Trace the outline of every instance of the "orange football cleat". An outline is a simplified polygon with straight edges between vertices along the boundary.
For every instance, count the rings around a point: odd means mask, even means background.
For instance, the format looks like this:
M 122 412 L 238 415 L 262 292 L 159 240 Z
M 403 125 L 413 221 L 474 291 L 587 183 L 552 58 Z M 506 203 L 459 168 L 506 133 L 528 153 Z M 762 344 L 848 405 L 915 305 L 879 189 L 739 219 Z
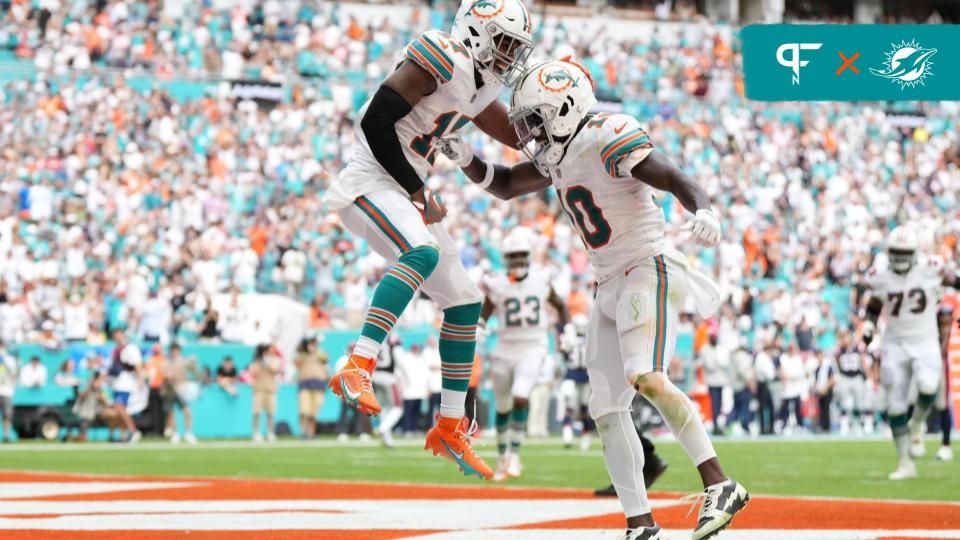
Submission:
M 477 431 L 477 425 L 475 421 L 471 422 L 465 417 L 453 418 L 437 416 L 437 423 L 426 435 L 425 449 L 432 451 L 434 455 L 441 455 L 456 463 L 465 476 L 474 475 L 487 480 L 493 478 L 493 471 L 475 452 L 471 445 L 470 439 L 473 433 Z
M 347 404 L 356 408 L 362 413 L 373 416 L 378 415 L 381 411 L 381 407 L 376 398 L 371 381 L 371 375 L 375 365 L 375 360 L 356 355 L 352 355 L 348 361 L 330 380 L 330 386 L 333 392 Z

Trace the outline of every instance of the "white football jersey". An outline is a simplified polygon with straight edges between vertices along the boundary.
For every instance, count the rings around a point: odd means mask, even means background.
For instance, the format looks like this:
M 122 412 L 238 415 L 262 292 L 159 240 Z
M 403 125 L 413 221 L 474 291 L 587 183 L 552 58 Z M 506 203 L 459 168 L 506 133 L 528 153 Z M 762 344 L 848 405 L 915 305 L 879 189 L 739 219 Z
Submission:
M 867 277 L 867 283 L 871 290 L 871 294 L 882 301 L 885 326 L 883 337 L 884 341 L 907 342 L 938 339 L 937 307 L 943 295 L 942 280 L 943 261 L 937 257 L 921 257 L 906 274 L 898 274 L 889 269 L 871 269 Z
M 426 31 L 404 49 L 403 60 L 412 61 L 433 75 L 437 82 L 437 88 L 433 93 L 421 99 L 408 115 L 399 120 L 395 126 L 405 157 L 421 178 L 425 179 L 435 157 L 434 144 L 437 138 L 448 135 L 468 123 L 490 105 L 502 92 L 504 87 L 499 84 L 485 84 L 478 89 L 471 51 L 452 35 L 438 31 Z M 402 187 L 386 172 L 373 155 L 359 125 L 369 105 L 369 99 L 360 110 L 356 121 L 354 154 L 328 192 L 326 198 L 333 208 L 348 206 L 358 196 L 383 189 L 395 189 L 405 193 Z
M 631 170 L 654 150 L 648 136 L 635 119 L 627 115 L 601 113 L 592 117 L 575 135 L 558 167 L 559 177 L 552 178 L 562 205 L 578 230 L 588 251 L 591 267 L 597 281 L 602 282 L 625 270 L 634 262 L 659 254 L 665 249 L 664 232 L 665 220 L 661 209 L 654 201 L 652 187 L 631 177 Z
M 495 306 L 493 314 L 497 316 L 500 322 L 497 347 L 499 349 L 502 343 L 514 345 L 520 342 L 547 348 L 549 323 L 546 309 L 551 287 L 543 272 L 535 272 L 531 269 L 527 277 L 520 281 L 512 281 L 510 277 L 504 274 L 497 274 L 489 278 L 486 282 L 487 297 Z
M 861 352 L 854 348 L 843 348 L 837 351 L 836 363 L 839 373 L 844 376 L 855 377 L 865 377 L 864 368 L 863 357 Z

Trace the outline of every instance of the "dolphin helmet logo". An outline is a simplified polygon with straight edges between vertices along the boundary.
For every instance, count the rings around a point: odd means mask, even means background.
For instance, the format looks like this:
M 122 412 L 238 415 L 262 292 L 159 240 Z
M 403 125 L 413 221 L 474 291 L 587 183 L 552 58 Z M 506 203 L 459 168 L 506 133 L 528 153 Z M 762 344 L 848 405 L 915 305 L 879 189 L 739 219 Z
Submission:
M 886 54 L 886 58 L 883 69 L 870 68 L 870 72 L 876 76 L 886 78 L 900 85 L 901 89 L 925 84 L 923 80 L 933 74 L 931 57 L 939 51 L 934 48 L 923 48 L 913 39 L 911 42 L 901 41 L 900 45 L 892 44 L 892 50 Z
M 476 0 L 471 6 L 469 12 L 481 19 L 489 19 L 494 17 L 503 11 L 504 7 L 504 3 L 503 0 Z
M 575 87 L 579 81 L 574 79 L 568 71 L 560 67 L 549 66 L 541 70 L 538 75 L 538 79 L 541 85 L 547 90 L 553 92 L 560 92 L 570 87 Z

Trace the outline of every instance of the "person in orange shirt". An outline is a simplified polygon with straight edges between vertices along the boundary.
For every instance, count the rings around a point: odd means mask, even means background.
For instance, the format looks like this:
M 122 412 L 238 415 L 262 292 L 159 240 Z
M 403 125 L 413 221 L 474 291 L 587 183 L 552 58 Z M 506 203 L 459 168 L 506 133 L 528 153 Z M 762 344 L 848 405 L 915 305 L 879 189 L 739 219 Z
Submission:
M 250 242 L 251 248 L 257 253 L 258 257 L 263 257 L 269 238 L 269 228 L 261 221 L 250 227 L 247 232 Z

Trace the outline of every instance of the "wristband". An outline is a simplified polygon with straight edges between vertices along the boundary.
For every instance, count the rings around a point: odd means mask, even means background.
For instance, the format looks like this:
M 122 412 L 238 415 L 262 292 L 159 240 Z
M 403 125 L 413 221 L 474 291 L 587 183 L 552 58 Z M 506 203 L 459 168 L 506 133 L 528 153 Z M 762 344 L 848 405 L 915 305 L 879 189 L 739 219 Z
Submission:
M 494 167 L 491 163 L 483 162 L 486 168 L 484 177 L 482 181 L 478 184 L 480 188 L 486 189 L 492 184 L 494 177 Z

